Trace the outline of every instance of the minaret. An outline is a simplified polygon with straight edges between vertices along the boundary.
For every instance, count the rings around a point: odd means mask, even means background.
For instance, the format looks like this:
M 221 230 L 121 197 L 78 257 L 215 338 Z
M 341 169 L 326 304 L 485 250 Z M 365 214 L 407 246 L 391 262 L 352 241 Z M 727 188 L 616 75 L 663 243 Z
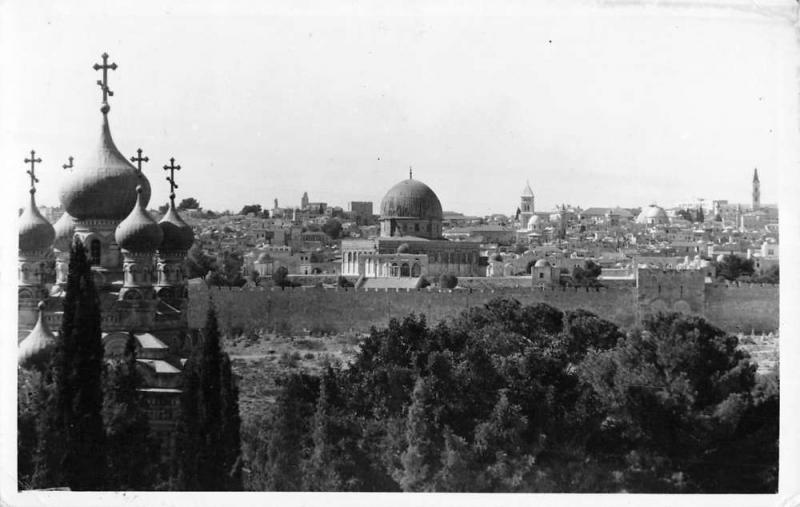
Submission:
M 300 206 L 301 210 L 305 210 L 308 208 L 309 204 L 309 198 L 307 192 L 304 192 L 301 198 L 301 202 Z
M 115 229 L 115 239 L 121 250 L 123 258 L 123 283 L 117 297 L 120 310 L 121 325 L 131 331 L 140 332 L 152 330 L 157 302 L 152 284 L 153 276 L 152 269 L 154 252 L 160 247 L 163 237 L 162 229 L 145 210 L 142 197 L 143 189 L 139 185 L 136 189 L 137 201 L 132 211 Z
M 758 175 L 757 168 L 753 170 L 754 172 L 752 184 L 752 207 L 754 211 L 760 209 L 761 206 L 760 201 L 760 183 Z
M 172 306 L 183 311 L 182 317 L 185 322 L 187 290 L 183 266 L 187 253 L 194 241 L 194 236 L 192 228 L 182 220 L 175 207 L 175 195 L 174 190 L 179 186 L 175 183 L 174 172 L 181 169 L 180 165 L 175 165 L 175 160 L 171 157 L 169 165 L 165 165 L 163 169 L 171 172 L 167 179 L 170 185 L 169 207 L 167 212 L 158 224 L 163 233 L 163 239 L 157 251 L 157 275 L 156 292 L 159 299 Z
M 37 306 L 39 302 L 47 297 L 46 279 L 47 271 L 47 264 L 52 255 L 51 249 L 55 235 L 54 228 L 41 214 L 36 205 L 35 198 L 35 184 L 39 181 L 35 174 L 35 164 L 42 162 L 41 158 L 35 157 L 35 151 L 31 150 L 31 159 L 26 158 L 25 163 L 31 165 L 27 173 L 30 177 L 30 199 L 20 218 L 19 230 L 18 283 L 18 311 L 19 315 L 18 330 L 20 337 L 32 329 L 37 320 L 38 314 Z

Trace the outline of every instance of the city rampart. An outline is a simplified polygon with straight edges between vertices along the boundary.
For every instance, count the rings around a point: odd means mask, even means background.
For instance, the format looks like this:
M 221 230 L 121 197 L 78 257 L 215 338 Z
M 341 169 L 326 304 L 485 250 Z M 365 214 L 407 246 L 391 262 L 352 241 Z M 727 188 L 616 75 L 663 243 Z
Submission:
M 256 327 L 285 333 L 300 334 L 304 332 L 367 332 L 371 326 L 385 326 L 391 318 L 401 318 L 411 313 L 425 314 L 431 323 L 456 316 L 470 307 L 480 306 L 497 297 L 514 298 L 527 305 L 543 302 L 563 310 L 586 309 L 623 327 L 631 327 L 643 314 L 664 309 L 649 307 L 634 285 L 596 288 L 577 287 L 533 288 L 463 289 L 449 290 L 427 289 L 381 289 L 375 290 L 311 287 L 246 289 L 207 287 L 201 283 L 190 286 L 189 325 L 194 328 L 203 327 L 209 295 L 217 307 L 220 323 L 224 329 Z M 774 331 L 778 329 L 778 286 L 730 286 L 709 284 L 704 289 L 700 307 L 694 298 L 685 313 L 699 314 L 729 332 Z M 682 309 L 681 305 L 673 306 L 669 310 Z

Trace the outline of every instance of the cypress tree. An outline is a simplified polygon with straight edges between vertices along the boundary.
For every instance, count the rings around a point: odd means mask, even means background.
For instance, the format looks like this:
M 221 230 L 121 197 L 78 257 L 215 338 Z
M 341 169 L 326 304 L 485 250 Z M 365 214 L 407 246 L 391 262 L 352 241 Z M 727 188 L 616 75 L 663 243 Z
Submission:
M 238 392 L 233 377 L 228 356 L 222 352 L 216 310 L 210 304 L 200 347 L 195 348 L 184 368 L 184 387 L 182 396 L 177 445 L 179 458 L 177 484 L 179 490 L 241 490 L 240 418 L 238 408 Z
M 106 460 L 103 423 L 101 413 L 103 401 L 101 382 L 103 363 L 103 348 L 101 337 L 100 302 L 94 284 L 92 272 L 82 243 L 77 239 L 71 248 L 68 275 L 61 328 L 52 364 L 53 385 L 45 412 L 41 418 L 34 482 L 35 487 L 68 487 L 74 490 L 100 490 L 104 485 Z
M 142 382 L 137 370 L 136 349 L 136 341 L 132 333 L 128 338 L 122 360 L 110 363 L 107 373 L 103 411 L 106 432 L 108 459 L 108 471 L 107 488 L 114 490 L 138 490 L 151 489 L 155 482 L 156 462 L 156 444 L 150 434 L 147 415 L 144 409 L 144 401 L 142 393 L 138 389 Z

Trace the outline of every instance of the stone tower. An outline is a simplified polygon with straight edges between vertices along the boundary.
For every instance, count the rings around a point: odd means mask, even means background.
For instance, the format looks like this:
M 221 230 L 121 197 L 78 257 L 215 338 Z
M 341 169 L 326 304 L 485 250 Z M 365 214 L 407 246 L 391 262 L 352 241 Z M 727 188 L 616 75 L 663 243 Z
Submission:
M 757 168 L 753 170 L 754 172 L 752 184 L 752 206 L 753 210 L 757 210 L 761 208 L 760 201 L 760 183 L 758 175 Z
M 534 195 L 529 182 L 529 180 L 521 193 L 519 209 L 520 209 L 519 221 L 523 228 L 526 227 L 530 219 L 534 213 Z

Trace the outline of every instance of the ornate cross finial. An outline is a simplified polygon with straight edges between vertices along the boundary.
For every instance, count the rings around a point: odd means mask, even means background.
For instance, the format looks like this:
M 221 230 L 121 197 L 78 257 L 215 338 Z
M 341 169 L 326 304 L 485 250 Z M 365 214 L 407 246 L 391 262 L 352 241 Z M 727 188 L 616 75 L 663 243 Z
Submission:
M 149 162 L 149 156 L 142 157 L 143 150 L 140 147 L 137 151 L 137 157 L 131 157 L 130 161 L 137 163 L 138 173 L 141 178 L 142 172 L 142 162 Z
M 35 158 L 35 151 L 31 149 L 31 158 L 26 158 L 24 161 L 26 164 L 30 162 L 31 168 L 25 172 L 30 175 L 31 183 L 30 193 L 32 194 L 36 191 L 35 187 L 35 183 L 39 182 L 38 178 L 35 175 L 35 164 L 43 162 L 41 158 Z
M 73 168 L 73 162 L 74 158 L 71 156 L 69 156 L 68 159 L 68 164 L 63 164 L 62 167 L 64 170 Z
M 118 64 L 114 63 L 108 64 L 107 62 L 109 55 L 105 53 L 102 54 L 103 64 L 94 64 L 94 70 L 103 70 L 102 80 L 98 80 L 97 83 L 101 88 L 103 92 L 103 105 L 100 110 L 105 114 L 110 108 L 108 104 L 108 96 L 113 96 L 114 94 L 112 90 L 108 86 L 108 69 L 116 70 Z
M 170 157 L 170 165 L 164 165 L 163 170 L 170 170 L 170 175 L 166 179 L 170 184 L 170 198 L 173 202 L 175 197 L 174 190 L 179 186 L 175 183 L 174 176 L 174 171 L 182 169 L 180 165 L 175 165 L 175 159 Z
M 413 175 L 412 166 L 409 166 L 409 179 L 413 179 Z

